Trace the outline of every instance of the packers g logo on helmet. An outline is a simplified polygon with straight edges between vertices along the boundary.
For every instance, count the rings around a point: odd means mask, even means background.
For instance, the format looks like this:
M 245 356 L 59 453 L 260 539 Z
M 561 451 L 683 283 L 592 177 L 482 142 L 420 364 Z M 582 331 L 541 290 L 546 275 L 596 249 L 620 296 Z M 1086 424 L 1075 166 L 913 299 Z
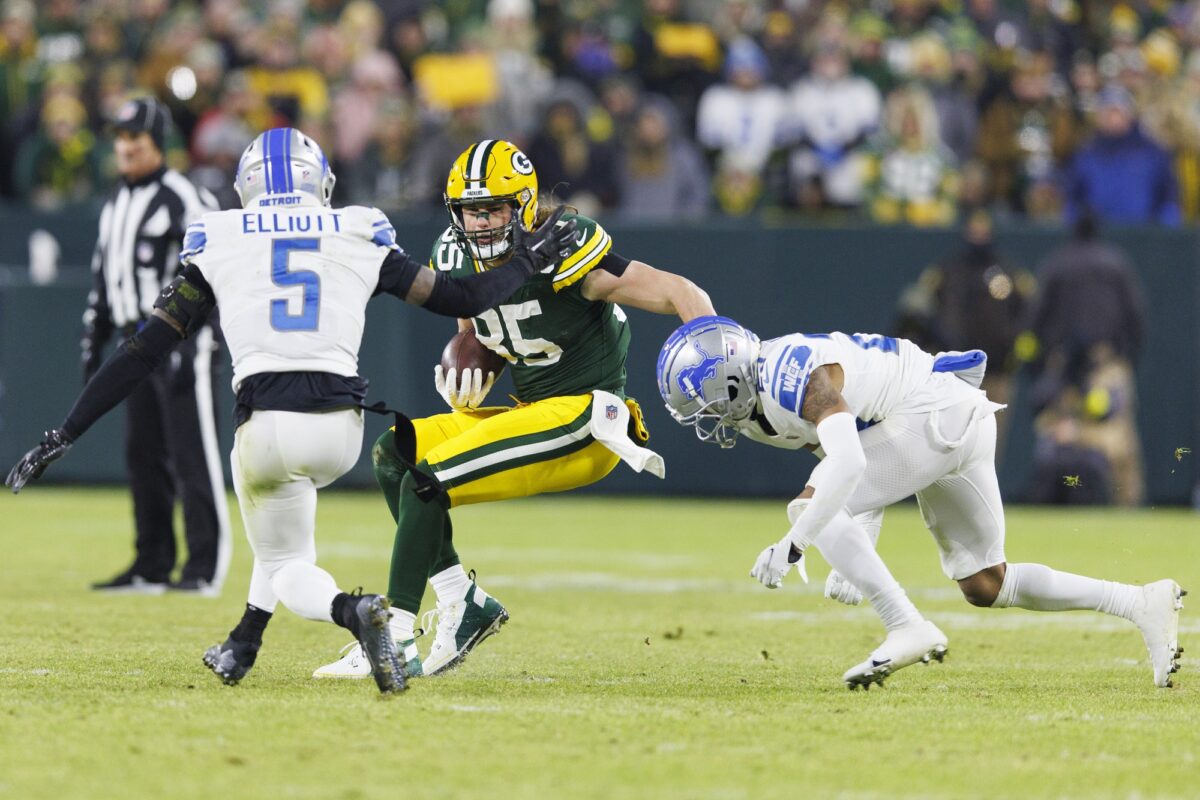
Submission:
M 535 169 L 528 157 L 510 142 L 502 140 L 484 140 L 470 146 L 456 158 L 449 173 L 444 198 L 456 236 L 462 244 L 466 245 L 475 259 L 482 262 L 494 261 L 508 253 L 512 243 L 511 226 L 519 219 L 526 229 L 532 230 L 537 214 L 537 181 Z M 514 207 L 513 220 L 502 228 L 468 232 L 465 227 L 463 207 L 494 205 L 507 202 Z

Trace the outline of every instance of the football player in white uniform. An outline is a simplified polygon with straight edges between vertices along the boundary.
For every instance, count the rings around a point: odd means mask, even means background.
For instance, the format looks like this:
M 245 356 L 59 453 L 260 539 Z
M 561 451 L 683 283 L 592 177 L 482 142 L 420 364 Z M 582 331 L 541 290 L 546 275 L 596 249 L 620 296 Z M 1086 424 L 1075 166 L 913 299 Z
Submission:
M 1140 629 L 1149 652 L 1156 686 L 1168 687 L 1178 666 L 1178 616 L 1184 593 L 1173 579 L 1136 587 L 1057 571 L 1040 564 L 1005 562 L 1003 510 L 994 464 L 997 409 L 978 388 L 987 362 L 983 351 L 930 355 L 906 340 L 876 335 L 796 334 L 765 341 L 727 317 L 705 317 L 684 324 L 665 342 L 657 366 L 658 386 L 670 412 L 681 424 L 695 426 L 699 438 L 730 448 L 740 435 L 777 447 L 813 449 L 822 460 L 788 508 L 790 531 L 761 552 L 750 574 L 771 589 L 796 565 L 806 581 L 802 558 L 807 547 L 815 545 L 833 569 L 825 595 L 853 604 L 866 596 L 888 630 L 883 644 L 842 676 L 849 688 L 868 687 L 909 664 L 943 659 L 948 645 L 946 636 L 917 610 L 874 549 L 884 508 L 913 494 L 939 549 L 944 573 L 958 583 L 966 600 L 975 606 L 1053 611 L 1089 609 L 1128 619 Z
M 516 230 L 518 252 L 505 268 L 458 279 L 427 269 L 396 244 L 394 230 L 382 211 L 363 207 L 330 208 L 335 178 L 319 145 L 297 129 L 277 128 L 259 135 L 242 156 L 234 184 L 245 208 L 207 214 L 187 230 L 181 255 L 182 271 L 157 299 L 151 320 L 116 351 L 82 392 L 64 423 L 13 467 L 5 482 L 16 492 L 64 453 L 93 423 L 120 401 L 217 308 L 233 362 L 233 387 L 237 397 L 232 472 L 246 530 L 255 558 L 246 613 L 226 642 L 206 650 L 203 662 L 228 684 L 237 683 L 252 667 L 276 599 L 304 618 L 335 623 L 352 631 L 366 653 L 379 690 L 387 695 L 406 688 L 404 670 L 389 630 L 386 597 L 341 593 L 331 575 L 315 565 L 315 493 L 348 471 L 360 455 L 363 431 L 362 406 L 368 382 L 358 375 L 357 363 L 368 299 L 384 292 L 443 315 L 459 318 L 479 314 L 519 288 L 530 275 L 549 266 L 575 231 L 572 223 L 546 225 L 535 235 Z

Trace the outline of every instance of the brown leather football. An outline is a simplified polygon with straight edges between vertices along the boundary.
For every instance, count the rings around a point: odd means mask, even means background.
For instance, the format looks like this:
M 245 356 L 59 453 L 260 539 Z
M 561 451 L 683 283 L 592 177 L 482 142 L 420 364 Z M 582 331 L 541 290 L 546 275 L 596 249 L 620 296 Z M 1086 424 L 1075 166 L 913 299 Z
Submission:
M 464 369 L 481 368 L 485 379 L 489 371 L 494 373 L 498 379 L 507 362 L 504 358 L 490 350 L 476 338 L 475 331 L 470 329 L 458 332 L 446 345 L 441 356 L 441 365 L 444 373 L 453 368 L 457 369 L 460 376 Z

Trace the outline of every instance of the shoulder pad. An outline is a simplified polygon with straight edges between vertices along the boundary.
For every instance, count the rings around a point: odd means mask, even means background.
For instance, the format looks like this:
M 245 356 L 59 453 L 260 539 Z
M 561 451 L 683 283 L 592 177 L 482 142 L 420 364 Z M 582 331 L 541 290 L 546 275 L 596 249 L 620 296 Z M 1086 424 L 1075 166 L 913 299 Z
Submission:
M 564 220 L 575 219 L 577 231 L 565 257 L 561 261 L 554 275 L 552 282 L 555 292 L 560 291 L 585 277 L 611 249 L 612 243 L 611 238 L 598 222 L 582 215 L 564 214 Z
M 189 225 L 185 231 L 182 248 L 179 255 L 180 262 L 184 264 L 189 263 L 191 259 L 204 251 L 207 240 L 206 231 L 203 218 Z

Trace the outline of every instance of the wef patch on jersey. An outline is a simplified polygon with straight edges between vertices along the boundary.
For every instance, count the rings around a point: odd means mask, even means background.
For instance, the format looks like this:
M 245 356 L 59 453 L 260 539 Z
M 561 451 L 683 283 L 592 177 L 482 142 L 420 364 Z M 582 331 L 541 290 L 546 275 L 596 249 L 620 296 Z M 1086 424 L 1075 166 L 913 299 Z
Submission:
M 804 393 L 811 370 L 809 364 L 812 352 L 810 347 L 793 346 L 785 350 L 776 367 L 774 379 L 774 396 L 779 404 L 798 413 L 803 402 Z

